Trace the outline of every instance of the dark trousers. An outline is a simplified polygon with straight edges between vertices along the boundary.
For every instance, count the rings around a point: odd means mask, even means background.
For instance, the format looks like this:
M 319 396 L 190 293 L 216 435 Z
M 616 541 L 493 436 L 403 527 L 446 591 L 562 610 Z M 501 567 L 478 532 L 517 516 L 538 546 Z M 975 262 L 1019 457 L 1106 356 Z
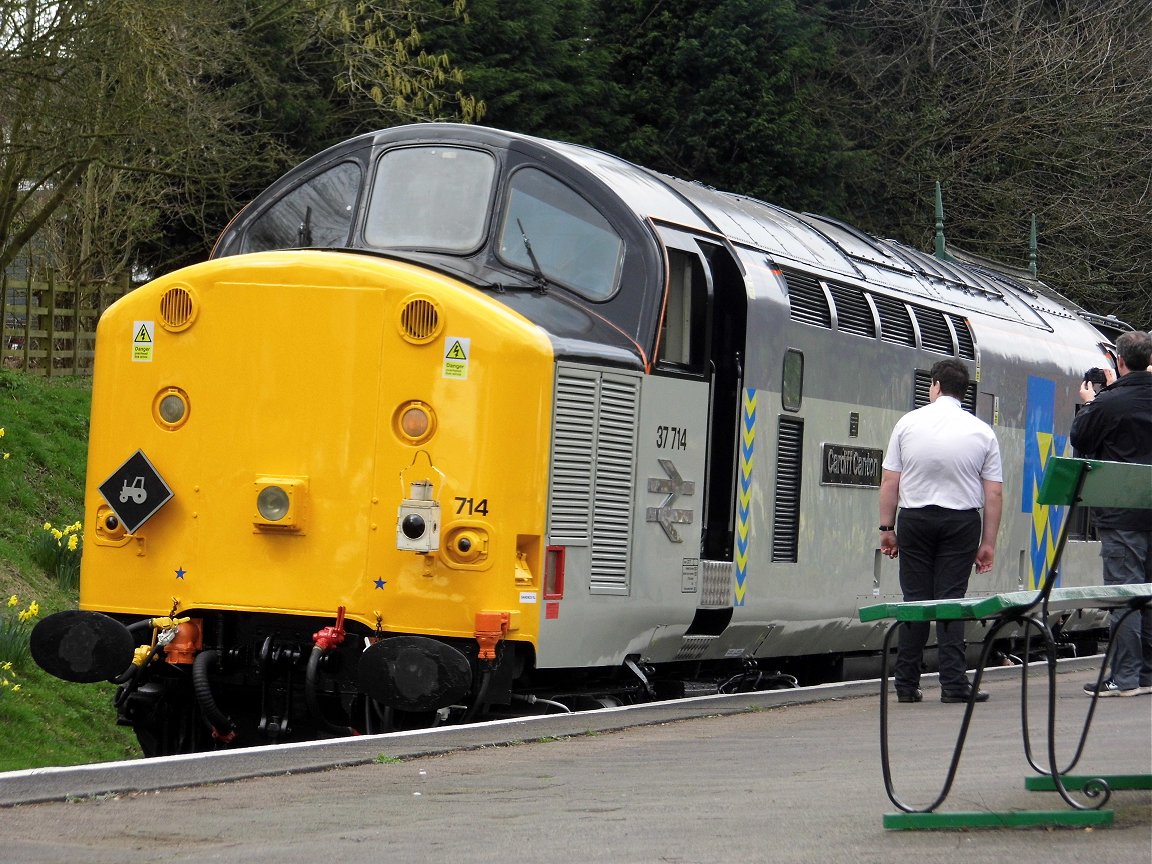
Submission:
M 901 509 L 898 519 L 900 582 L 905 602 L 962 598 L 966 592 L 981 538 L 982 520 L 978 510 L 959 511 L 936 507 Z M 964 621 L 936 622 L 940 687 L 945 691 L 962 691 L 968 687 L 963 634 Z M 894 674 L 895 686 L 902 691 L 918 688 L 924 648 L 929 634 L 929 622 L 909 622 L 901 625 Z

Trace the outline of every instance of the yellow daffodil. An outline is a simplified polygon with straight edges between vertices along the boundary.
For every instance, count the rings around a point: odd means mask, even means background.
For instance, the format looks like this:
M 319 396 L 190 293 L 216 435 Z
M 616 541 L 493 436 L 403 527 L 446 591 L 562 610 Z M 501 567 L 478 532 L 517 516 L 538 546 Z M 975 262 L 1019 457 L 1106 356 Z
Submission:
M 0 670 L 5 671 L 11 671 L 13 668 L 13 664 L 9 661 L 4 661 L 0 666 Z
M 35 617 L 39 615 L 40 607 L 36 601 L 32 601 L 28 609 L 32 617 Z
M 43 525 L 43 530 L 47 531 L 51 531 L 52 530 L 52 526 L 50 522 L 45 522 Z
M 75 552 L 79 544 L 79 535 L 75 534 L 69 535 L 68 546 L 68 550 Z
M 11 689 L 13 693 L 16 693 L 21 691 L 23 686 L 19 684 L 15 684 Z
M 7 602 L 7 607 L 15 607 L 19 602 L 17 595 L 11 595 Z

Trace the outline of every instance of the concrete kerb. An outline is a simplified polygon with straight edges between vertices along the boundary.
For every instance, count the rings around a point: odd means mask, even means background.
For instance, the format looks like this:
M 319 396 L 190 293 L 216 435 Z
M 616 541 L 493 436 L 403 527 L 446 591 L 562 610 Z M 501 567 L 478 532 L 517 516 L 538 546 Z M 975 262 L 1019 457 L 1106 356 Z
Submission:
M 320 771 L 374 762 L 381 758 L 407 759 L 550 739 L 611 732 L 632 727 L 663 724 L 705 717 L 738 714 L 822 701 L 875 697 L 880 689 L 878 679 L 792 689 L 697 697 L 567 714 L 553 714 L 483 723 L 292 744 L 272 745 L 206 753 L 66 767 L 48 767 L 0 773 L 0 807 L 221 783 L 249 778 Z M 1098 670 L 1100 657 L 1059 660 L 1059 672 Z M 1002 680 L 1021 673 L 1019 667 L 986 668 L 984 680 Z M 925 675 L 921 684 L 927 696 L 938 687 L 935 675 Z M 1031 675 L 1044 675 L 1043 668 L 1035 668 Z

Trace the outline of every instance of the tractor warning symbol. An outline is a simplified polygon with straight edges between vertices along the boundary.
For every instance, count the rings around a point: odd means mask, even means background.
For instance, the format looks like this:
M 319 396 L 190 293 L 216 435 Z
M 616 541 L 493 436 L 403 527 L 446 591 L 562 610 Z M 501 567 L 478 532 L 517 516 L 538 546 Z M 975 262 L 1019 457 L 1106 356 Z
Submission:
M 462 380 L 467 378 L 470 353 L 470 338 L 460 337 L 447 337 L 445 341 L 445 348 L 443 372 L 443 377 Z
M 129 534 L 133 533 L 173 497 L 173 492 L 141 450 L 138 450 L 99 486 L 99 491 Z
M 152 362 L 153 358 L 154 336 L 155 330 L 153 321 L 135 321 L 133 327 L 132 362 Z
M 147 499 L 147 491 L 144 486 L 144 476 L 138 476 L 133 479 L 131 484 L 125 480 L 119 495 L 119 502 L 124 503 L 130 499 L 138 504 L 143 504 Z

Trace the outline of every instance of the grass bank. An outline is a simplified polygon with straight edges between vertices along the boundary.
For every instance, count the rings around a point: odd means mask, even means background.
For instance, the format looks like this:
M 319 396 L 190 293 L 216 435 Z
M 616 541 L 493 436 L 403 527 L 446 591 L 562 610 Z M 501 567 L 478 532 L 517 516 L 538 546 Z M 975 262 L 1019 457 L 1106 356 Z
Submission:
M 0 771 L 90 763 L 140 756 L 132 731 L 116 726 L 111 685 L 69 685 L 42 672 L 27 656 L 27 634 L 36 620 L 54 612 L 77 607 L 75 577 L 82 548 L 78 543 L 78 532 L 66 529 L 82 519 L 90 390 L 89 378 L 43 378 L 0 369 L 0 561 L 0 729 Z

